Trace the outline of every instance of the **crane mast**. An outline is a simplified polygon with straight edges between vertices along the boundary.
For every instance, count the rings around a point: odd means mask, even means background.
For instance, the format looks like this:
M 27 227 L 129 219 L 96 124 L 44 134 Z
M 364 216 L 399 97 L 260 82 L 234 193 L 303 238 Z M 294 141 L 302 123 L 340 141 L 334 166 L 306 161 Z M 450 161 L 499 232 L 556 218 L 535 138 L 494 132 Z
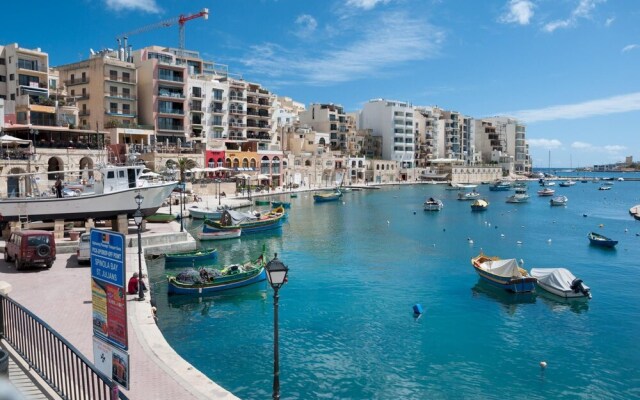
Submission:
M 170 27 L 178 23 L 179 29 L 179 47 L 180 55 L 182 55 L 185 47 L 185 23 L 197 18 L 201 18 L 208 19 L 209 12 L 208 8 L 203 8 L 202 10 L 196 13 L 188 15 L 181 14 L 180 16 L 169 19 L 142 27 L 136 29 L 119 35 L 116 38 L 118 45 L 118 56 L 123 61 L 131 61 L 131 54 L 132 50 L 128 43 L 129 36 L 146 32 L 161 28 Z

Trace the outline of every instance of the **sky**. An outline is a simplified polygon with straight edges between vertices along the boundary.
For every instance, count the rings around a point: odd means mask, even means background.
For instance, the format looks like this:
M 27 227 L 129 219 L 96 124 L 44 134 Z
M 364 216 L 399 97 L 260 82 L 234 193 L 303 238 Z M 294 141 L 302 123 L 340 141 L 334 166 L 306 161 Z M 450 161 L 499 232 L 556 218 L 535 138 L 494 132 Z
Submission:
M 3 29 L 0 33 L 0 43 L 17 43 L 24 48 L 40 48 L 49 54 L 51 67 L 88 58 L 90 49 L 116 48 L 115 36 L 209 8 L 209 19 L 197 18 L 186 23 L 186 49 L 198 51 L 204 59 L 228 65 L 229 70 L 276 93 L 303 103 L 339 103 L 349 112 L 359 110 L 367 100 L 379 98 L 411 102 L 415 106 L 437 106 L 476 118 L 505 115 L 520 119 L 527 126 L 527 136 L 534 167 L 579 167 L 623 161 L 626 155 L 640 160 L 640 0 L 201 0 L 77 0 L 53 1 L 36 0 L 3 4 Z M 175 24 L 134 34 L 128 39 L 135 49 L 151 45 L 179 47 L 179 27 Z

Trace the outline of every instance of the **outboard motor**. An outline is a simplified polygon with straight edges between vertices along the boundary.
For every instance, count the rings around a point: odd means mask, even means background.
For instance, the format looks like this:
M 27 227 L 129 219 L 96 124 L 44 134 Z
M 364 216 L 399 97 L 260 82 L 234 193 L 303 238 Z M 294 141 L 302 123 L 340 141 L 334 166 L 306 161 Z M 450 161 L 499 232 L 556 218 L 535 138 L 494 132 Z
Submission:
M 575 292 L 573 293 L 577 293 L 579 292 L 590 299 L 592 298 L 592 296 L 590 292 L 590 289 L 585 287 L 582 280 L 578 278 L 577 278 L 572 281 L 570 288 Z

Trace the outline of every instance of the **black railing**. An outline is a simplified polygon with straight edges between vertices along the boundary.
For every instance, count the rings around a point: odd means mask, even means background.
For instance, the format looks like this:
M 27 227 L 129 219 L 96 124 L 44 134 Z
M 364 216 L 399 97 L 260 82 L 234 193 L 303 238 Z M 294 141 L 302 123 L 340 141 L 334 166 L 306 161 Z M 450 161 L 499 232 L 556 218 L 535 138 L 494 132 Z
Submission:
M 117 385 L 101 372 L 90 362 L 73 346 L 47 324 L 28 310 L 8 297 L 0 296 L 0 334 L 37 374 L 62 398 L 72 400 L 113 400 L 112 396 L 113 390 Z M 119 392 L 118 399 L 129 400 L 124 394 Z

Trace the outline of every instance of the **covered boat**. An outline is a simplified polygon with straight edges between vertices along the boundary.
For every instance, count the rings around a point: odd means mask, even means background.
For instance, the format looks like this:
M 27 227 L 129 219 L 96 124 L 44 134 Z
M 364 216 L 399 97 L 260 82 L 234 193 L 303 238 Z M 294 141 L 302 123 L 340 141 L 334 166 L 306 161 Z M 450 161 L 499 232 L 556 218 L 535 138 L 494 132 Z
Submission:
M 212 219 L 216 220 L 220 218 L 224 210 L 229 208 L 226 206 L 218 206 L 215 208 L 207 207 L 209 206 L 204 207 L 200 207 L 195 204 L 187 209 L 189 211 L 189 215 L 193 218 L 198 219 Z
M 424 202 L 424 210 L 427 211 L 439 211 L 443 208 L 443 204 L 441 200 L 431 197 Z
M 550 200 L 550 205 L 553 206 L 563 206 L 567 204 L 568 200 L 568 199 L 566 196 L 562 195 L 554 197 L 551 199 Z
M 176 253 L 165 253 L 165 267 L 178 267 L 201 266 L 213 265 L 217 259 L 217 249 L 201 249 L 192 251 Z
M 317 193 L 313 195 L 313 198 L 315 202 L 324 202 L 335 201 L 339 200 L 342 195 L 342 193 L 340 190 L 336 190 L 331 192 Z
M 270 212 L 265 215 L 259 213 L 243 212 L 232 210 L 225 210 L 222 215 L 219 221 L 207 220 L 204 221 L 203 230 L 206 233 L 211 232 L 235 230 L 241 228 L 242 234 L 246 234 L 280 228 L 282 224 L 286 214 L 277 212 Z
M 471 205 L 472 212 L 473 211 L 483 211 L 487 209 L 489 205 L 489 204 L 486 200 L 482 199 L 476 199 Z
M 555 192 L 556 191 L 548 187 L 543 188 L 545 189 L 540 190 L 537 192 L 539 196 L 553 196 Z
M 539 287 L 555 295 L 565 298 L 586 298 L 591 299 L 592 296 L 589 287 L 584 284 L 582 280 L 577 278 L 568 270 L 564 268 L 533 268 L 530 275 L 537 279 L 537 283 Z
M 614 247 L 618 244 L 618 241 L 609 238 L 603 235 L 598 234 L 594 232 L 590 232 L 588 235 L 589 240 L 591 245 L 603 247 L 613 248 Z
M 472 258 L 471 262 L 475 270 L 480 277 L 489 283 L 493 285 L 515 293 L 525 292 L 529 292 L 534 290 L 536 279 L 528 274 L 526 270 L 520 266 L 515 259 L 501 259 L 497 257 L 490 257 L 485 255 L 481 252 L 477 257 Z
M 227 266 L 221 270 L 211 268 L 189 269 L 183 271 L 176 275 L 168 275 L 168 294 L 205 294 L 245 286 L 262 281 L 266 280 L 266 272 L 265 267 L 266 263 L 263 251 L 258 259 L 242 264 L 232 264 Z

